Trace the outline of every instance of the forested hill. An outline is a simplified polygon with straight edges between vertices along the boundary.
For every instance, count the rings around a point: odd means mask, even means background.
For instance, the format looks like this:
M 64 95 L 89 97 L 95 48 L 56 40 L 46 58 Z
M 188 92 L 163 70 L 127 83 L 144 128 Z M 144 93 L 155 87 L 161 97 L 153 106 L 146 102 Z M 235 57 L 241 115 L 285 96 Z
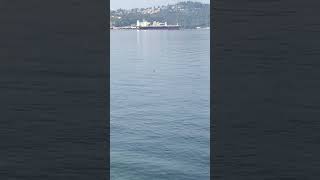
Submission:
M 156 21 L 163 22 L 167 21 L 169 25 L 170 24 L 178 24 L 185 28 L 206 27 L 210 26 L 210 4 L 205 4 L 198 2 L 186 1 L 188 2 L 180 2 L 176 4 L 163 6 L 154 7 L 146 8 L 137 8 L 128 10 L 124 9 L 112 10 L 111 13 L 111 23 L 115 26 L 129 26 L 136 23 L 137 20 L 146 20 L 150 22 Z

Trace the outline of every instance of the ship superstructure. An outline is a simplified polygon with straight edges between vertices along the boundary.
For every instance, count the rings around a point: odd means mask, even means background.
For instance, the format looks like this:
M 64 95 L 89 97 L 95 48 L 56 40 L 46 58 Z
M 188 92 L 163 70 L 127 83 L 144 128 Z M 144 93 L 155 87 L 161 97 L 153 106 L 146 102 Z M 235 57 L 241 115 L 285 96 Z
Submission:
M 152 23 L 144 20 L 141 22 L 138 20 L 137 19 L 137 23 L 136 25 L 137 29 L 146 30 L 157 30 L 161 29 L 166 30 L 176 30 L 180 29 L 180 25 L 179 24 L 173 25 L 168 25 L 167 22 L 162 23 L 160 22 L 155 21 L 153 22 Z

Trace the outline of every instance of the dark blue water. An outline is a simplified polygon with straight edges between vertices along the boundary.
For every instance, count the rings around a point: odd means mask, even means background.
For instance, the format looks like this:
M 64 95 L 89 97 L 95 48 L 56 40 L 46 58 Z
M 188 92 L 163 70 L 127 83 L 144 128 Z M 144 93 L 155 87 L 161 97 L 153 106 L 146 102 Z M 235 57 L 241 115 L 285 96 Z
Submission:
M 209 104 L 210 88 L 209 69 L 210 59 L 209 30 L 158 31 L 118 31 L 111 31 L 111 180 L 118 180 L 195 180 L 202 180 L 209 179 L 209 138 L 210 134 L 209 123 Z

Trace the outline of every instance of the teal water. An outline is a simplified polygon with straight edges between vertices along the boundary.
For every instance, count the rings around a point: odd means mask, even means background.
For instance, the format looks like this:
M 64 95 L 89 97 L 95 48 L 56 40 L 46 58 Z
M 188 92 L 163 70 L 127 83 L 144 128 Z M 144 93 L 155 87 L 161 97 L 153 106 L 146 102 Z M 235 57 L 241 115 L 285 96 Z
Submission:
M 111 180 L 209 180 L 209 140 L 210 132 L 209 123 L 210 71 L 209 67 L 210 61 L 210 30 L 155 31 L 115 30 L 111 32 L 111 122 Z

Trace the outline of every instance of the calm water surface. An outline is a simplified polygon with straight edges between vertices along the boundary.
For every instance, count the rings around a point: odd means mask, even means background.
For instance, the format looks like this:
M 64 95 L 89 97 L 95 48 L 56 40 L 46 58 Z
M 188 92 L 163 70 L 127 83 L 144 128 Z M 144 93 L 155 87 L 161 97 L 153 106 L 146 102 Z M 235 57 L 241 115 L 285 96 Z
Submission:
M 210 81 L 209 76 L 210 72 L 209 68 L 210 60 L 209 30 L 156 31 L 115 30 L 111 32 L 111 180 L 209 180 L 209 138 L 210 134 L 209 123 L 209 90 Z

